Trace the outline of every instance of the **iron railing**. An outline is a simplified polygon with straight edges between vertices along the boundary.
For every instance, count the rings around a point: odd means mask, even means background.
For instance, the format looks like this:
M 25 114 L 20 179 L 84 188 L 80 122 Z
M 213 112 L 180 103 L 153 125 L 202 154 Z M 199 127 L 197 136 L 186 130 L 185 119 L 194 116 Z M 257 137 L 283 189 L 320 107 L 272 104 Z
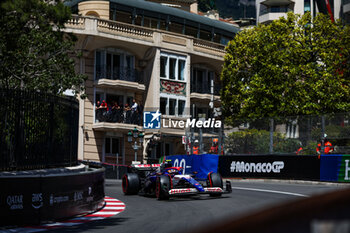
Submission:
M 137 82 L 141 84 L 143 84 L 143 77 L 142 73 L 135 69 L 133 69 L 125 67 L 114 67 L 113 70 L 108 69 L 107 70 L 105 66 L 96 66 L 96 80 L 103 79 L 117 80 L 121 80 L 133 82 Z
M 12 90 L 0 88 L 0 167 L 0 171 L 23 170 L 70 166 L 77 164 L 78 123 L 79 113 L 78 102 L 72 98 L 66 98 L 54 96 L 49 94 L 32 91 Z
M 209 86 L 198 85 L 192 84 L 191 87 L 191 93 L 194 93 L 192 92 L 196 93 L 207 94 L 211 94 L 211 91 Z
M 196 93 L 207 94 L 211 94 L 211 90 L 210 86 L 206 86 L 200 85 L 191 84 L 191 93 Z M 221 86 L 219 85 L 214 85 L 214 95 L 220 95 Z
M 142 112 L 129 110 L 123 110 L 122 108 L 118 109 L 109 109 L 107 112 L 107 109 L 106 109 L 101 108 L 96 110 L 96 123 L 101 122 L 121 123 L 128 124 L 142 125 Z

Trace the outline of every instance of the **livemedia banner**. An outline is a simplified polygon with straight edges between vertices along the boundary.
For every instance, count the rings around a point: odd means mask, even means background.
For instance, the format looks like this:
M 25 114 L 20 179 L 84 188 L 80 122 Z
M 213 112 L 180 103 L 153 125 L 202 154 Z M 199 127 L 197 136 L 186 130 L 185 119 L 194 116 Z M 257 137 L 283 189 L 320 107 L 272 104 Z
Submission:
M 231 155 L 219 157 L 219 173 L 225 178 L 263 178 L 286 179 L 316 180 L 320 180 L 320 161 L 317 156 L 307 155 L 303 156 L 299 155 Z

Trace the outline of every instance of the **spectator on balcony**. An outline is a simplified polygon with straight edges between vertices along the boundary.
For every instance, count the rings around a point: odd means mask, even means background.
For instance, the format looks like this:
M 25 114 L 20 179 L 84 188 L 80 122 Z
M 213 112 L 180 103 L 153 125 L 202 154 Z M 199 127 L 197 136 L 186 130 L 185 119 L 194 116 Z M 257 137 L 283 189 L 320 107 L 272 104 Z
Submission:
M 124 121 L 124 116 L 123 107 L 122 109 L 123 104 L 119 104 L 117 108 L 117 122 L 119 123 L 123 123 Z
M 107 113 L 109 109 L 107 103 L 106 104 L 105 100 L 102 100 L 102 102 L 100 108 L 102 110 L 100 110 L 102 114 L 101 121 L 106 121 L 107 117 Z
M 101 111 L 103 111 L 101 107 L 101 102 L 98 100 L 96 103 L 95 109 L 96 113 L 96 122 L 98 122 L 102 121 L 102 116 L 103 112 Z
M 131 107 L 132 112 L 136 112 L 138 107 L 138 105 L 135 99 L 133 99 L 133 105 Z
M 117 115 L 118 117 L 117 113 L 117 109 L 118 105 L 117 102 L 113 101 L 112 100 L 111 111 L 111 121 L 114 122 L 118 122 Z
M 129 105 L 130 104 L 125 104 L 124 111 L 124 123 L 130 124 L 131 122 L 131 109 Z
M 133 105 L 131 107 L 131 123 L 134 124 L 138 124 L 136 123 L 137 119 L 138 109 L 138 105 L 135 99 L 133 99 Z

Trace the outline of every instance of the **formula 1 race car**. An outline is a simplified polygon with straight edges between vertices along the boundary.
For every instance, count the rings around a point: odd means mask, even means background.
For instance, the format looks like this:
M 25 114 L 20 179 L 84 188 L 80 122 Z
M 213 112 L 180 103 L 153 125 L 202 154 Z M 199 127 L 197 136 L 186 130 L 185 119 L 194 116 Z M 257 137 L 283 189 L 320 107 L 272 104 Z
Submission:
M 224 193 L 231 193 L 232 190 L 230 181 L 226 181 L 226 190 L 223 189 L 223 181 L 221 177 L 218 173 L 209 173 L 206 181 L 197 181 L 195 178 L 195 174 L 189 175 L 183 174 L 183 167 L 174 167 L 169 163 L 167 162 L 162 164 L 145 164 L 131 165 L 128 173 L 125 174 L 122 179 L 122 187 L 125 195 L 132 195 L 140 193 L 147 195 L 156 196 L 158 200 L 166 200 L 173 196 L 182 196 L 191 195 L 208 194 L 213 197 L 219 197 Z

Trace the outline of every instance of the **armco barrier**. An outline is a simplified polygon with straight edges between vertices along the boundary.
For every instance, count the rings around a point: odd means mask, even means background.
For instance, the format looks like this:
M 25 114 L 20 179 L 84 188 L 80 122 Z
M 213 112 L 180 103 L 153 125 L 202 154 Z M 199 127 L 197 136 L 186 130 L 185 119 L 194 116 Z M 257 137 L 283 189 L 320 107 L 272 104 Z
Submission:
M 2 174 L 0 177 L 0 185 L 1 189 L 0 196 L 0 226 L 17 225 L 37 225 L 45 222 L 74 216 L 95 211 L 100 208 L 104 201 L 104 168 L 90 168 L 86 170 L 73 172 L 71 171 L 62 171 L 56 172 L 40 170 L 32 172 L 29 174 Z
M 263 178 L 286 179 L 318 180 L 320 179 L 320 160 L 317 156 L 307 155 L 309 156 L 291 155 L 234 155 L 230 156 L 219 156 L 219 173 L 225 178 Z

